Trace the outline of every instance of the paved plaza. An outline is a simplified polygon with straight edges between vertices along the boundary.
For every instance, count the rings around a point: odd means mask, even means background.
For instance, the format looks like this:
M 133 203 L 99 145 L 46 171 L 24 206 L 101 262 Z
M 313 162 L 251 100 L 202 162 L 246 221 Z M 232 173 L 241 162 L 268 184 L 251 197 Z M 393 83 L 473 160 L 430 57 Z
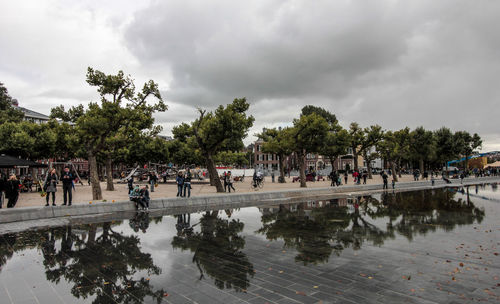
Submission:
M 349 198 L 291 204 L 281 204 L 192 213 L 186 209 L 159 218 L 153 213 L 131 213 L 114 220 L 110 214 L 101 224 L 83 218 L 71 225 L 0 235 L 0 297 L 4 303 L 298 303 L 469 303 L 477 302 L 499 303 L 500 285 L 500 229 L 498 222 L 500 197 L 496 186 L 470 186 L 468 191 L 458 188 L 382 194 Z
M 101 186 L 104 200 L 108 201 L 124 201 L 129 200 L 127 184 L 114 183 L 115 191 L 106 191 L 106 183 L 102 182 Z M 278 183 L 276 178 L 276 183 L 271 183 L 271 177 L 266 177 L 263 189 L 259 189 L 260 192 L 267 191 L 273 191 L 295 189 L 299 189 L 301 185 L 297 182 L 292 182 L 293 178 L 286 178 L 286 183 L 282 184 Z M 177 186 L 173 181 L 169 181 L 167 184 L 161 183 L 155 188 L 155 192 L 150 193 L 151 199 L 160 198 L 176 197 L 177 192 Z M 35 192 L 29 193 L 21 193 L 16 208 L 32 206 L 45 206 L 45 198 L 40 197 L 39 193 Z M 91 187 L 86 183 L 83 185 L 77 184 L 73 193 L 73 200 L 74 204 L 88 204 L 92 199 Z M 192 197 L 205 195 L 217 194 L 215 187 L 210 186 L 207 180 L 202 183 L 192 183 Z M 239 182 L 233 183 L 237 193 L 241 193 L 256 192 L 251 187 L 251 177 L 247 177 L 243 182 Z M 307 188 L 322 188 L 331 186 L 329 181 L 319 181 L 315 182 L 307 182 Z M 56 204 L 60 206 L 63 202 L 62 188 L 58 187 L 58 191 L 56 194 Z M 372 180 L 367 179 L 367 184 L 382 184 L 382 178 L 378 175 L 374 175 Z M 403 182 L 413 181 L 413 176 L 407 175 L 403 175 L 400 181 Z M 353 185 L 352 177 L 349 176 L 348 185 Z

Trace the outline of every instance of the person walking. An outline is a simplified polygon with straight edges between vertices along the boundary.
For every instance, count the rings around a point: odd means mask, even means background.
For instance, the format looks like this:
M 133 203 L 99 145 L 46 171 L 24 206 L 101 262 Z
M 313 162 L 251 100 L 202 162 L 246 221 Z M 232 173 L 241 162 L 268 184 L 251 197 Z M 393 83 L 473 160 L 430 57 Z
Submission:
M 0 172 L 0 209 L 2 208 L 4 199 L 4 193 L 6 190 L 7 181 L 4 174 Z
M 189 168 L 188 168 L 185 175 L 184 182 L 184 191 L 183 196 L 186 197 L 186 189 L 187 191 L 187 197 L 190 197 L 191 191 L 191 184 L 192 174 Z
M 382 174 L 383 184 L 383 189 L 388 189 L 388 176 L 385 172 Z
M 233 185 L 234 181 L 234 179 L 231 173 L 231 171 L 229 171 L 227 175 L 227 181 L 228 187 L 227 185 L 229 193 L 231 192 L 231 190 L 232 188 L 234 193 L 235 191 L 235 189 Z
M 156 184 L 158 179 L 156 174 L 155 172 L 151 172 L 149 178 L 150 185 L 151 189 L 151 192 L 154 192 L 155 184 Z
M 347 185 L 348 179 L 348 174 L 346 169 L 346 172 L 344 174 L 344 184 Z
M 366 170 L 364 170 L 362 176 L 363 180 L 363 184 L 366 184 L 367 180 L 367 178 L 368 174 Z
M 46 197 L 46 205 L 44 206 L 49 206 L 49 199 L 51 193 L 52 195 L 52 206 L 56 206 L 55 201 L 55 193 L 57 192 L 57 188 L 56 185 L 58 184 L 59 180 L 55 169 L 52 169 L 45 179 L 44 187 L 47 194 Z
M 73 183 L 74 177 L 72 173 L 70 171 L 68 167 L 65 167 L 63 172 L 61 178 L 63 185 L 63 205 L 66 205 L 71 206 L 72 204 L 72 197 Z
M 228 183 L 227 180 L 227 173 L 228 172 L 224 171 L 223 176 L 223 182 L 224 188 L 224 192 L 227 192 Z
M 179 172 L 177 176 L 176 181 L 178 188 L 177 197 L 182 197 L 183 195 L 183 193 L 184 177 L 182 173 L 183 172 Z
M 331 182 L 331 187 L 334 187 L 337 181 L 337 179 L 336 172 L 332 170 L 329 175 Z
M 16 204 L 18 200 L 20 189 L 20 185 L 21 185 L 15 174 L 11 174 L 5 185 L 5 193 L 7 200 L 8 198 L 7 208 L 13 208 Z

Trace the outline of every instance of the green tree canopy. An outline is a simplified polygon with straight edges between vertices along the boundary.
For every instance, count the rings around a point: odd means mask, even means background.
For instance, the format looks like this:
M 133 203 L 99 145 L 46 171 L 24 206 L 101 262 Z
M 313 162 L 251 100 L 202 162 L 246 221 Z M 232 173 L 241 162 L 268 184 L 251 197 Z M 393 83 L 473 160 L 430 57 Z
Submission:
M 307 115 L 301 115 L 299 119 L 294 119 L 294 124 L 293 128 L 290 128 L 290 134 L 292 146 L 292 150 L 296 153 L 298 159 L 300 170 L 300 179 L 301 187 L 307 187 L 306 182 L 305 169 L 306 171 L 306 157 L 307 153 L 317 153 L 322 147 L 329 128 L 328 122 L 321 116 L 315 113 Z
M 8 122 L 21 122 L 24 117 L 24 113 L 20 110 L 16 108 L 12 105 L 12 98 L 9 94 L 7 89 L 4 84 L 0 82 L 0 124 Z
M 117 156 L 117 152 L 122 148 L 133 143 L 141 133 L 155 135 L 162 129 L 154 124 L 153 113 L 157 111 L 165 111 L 167 107 L 162 100 L 157 84 L 151 80 L 144 84 L 143 88 L 137 93 L 132 77 L 124 75 L 123 71 L 119 71 L 117 75 L 107 75 L 102 72 L 89 67 L 87 73 L 87 84 L 96 87 L 101 98 L 100 103 L 91 102 L 86 110 L 81 104 L 66 111 L 63 105 L 52 109 L 51 116 L 60 118 L 64 120 L 73 122 L 78 136 L 87 154 L 90 167 L 90 174 L 94 200 L 103 198 L 99 182 L 97 167 L 97 157 L 100 155 L 105 159 L 108 179 L 108 190 L 113 190 L 112 169 L 112 159 Z M 148 97 L 156 97 L 156 103 L 148 103 Z
M 219 178 L 215 165 L 215 158 L 216 154 L 222 151 L 235 151 L 244 147 L 243 140 L 247 135 L 248 130 L 253 124 L 254 120 L 253 116 L 248 116 L 246 113 L 249 107 L 245 97 L 238 99 L 234 99 L 232 103 L 225 106 L 221 105 L 213 112 L 209 112 L 199 109 L 200 117 L 190 124 L 182 124 L 174 128 L 174 133 L 177 138 L 182 141 L 189 142 L 190 137 L 194 139 L 192 142 L 201 153 L 204 158 L 211 181 L 211 185 L 215 186 L 218 192 L 224 192 L 224 189 Z
M 424 172 L 424 162 L 428 162 L 434 157 L 435 149 L 435 143 L 433 133 L 434 132 L 426 130 L 421 126 L 416 128 L 415 130 L 410 133 L 410 151 L 412 158 L 419 162 L 419 168 L 421 172 Z
M 455 145 L 455 150 L 461 155 L 465 157 L 465 164 L 464 168 L 468 170 L 468 160 L 476 151 L 476 149 L 481 148 L 482 144 L 482 140 L 479 135 L 475 132 L 472 136 L 468 131 L 456 131 L 453 137 Z
M 435 152 L 436 159 L 440 164 L 441 167 L 446 166 L 448 161 L 452 160 L 457 156 L 457 152 L 455 151 L 454 138 L 453 134 L 449 128 L 443 127 L 434 132 Z
M 274 128 L 275 129 L 264 129 L 261 134 L 257 134 L 257 137 L 261 138 L 264 142 L 262 146 L 262 152 L 267 153 L 271 153 L 277 155 L 279 161 L 280 173 L 278 180 L 281 184 L 285 182 L 285 158 L 293 152 L 292 130 L 289 128 L 278 129 Z

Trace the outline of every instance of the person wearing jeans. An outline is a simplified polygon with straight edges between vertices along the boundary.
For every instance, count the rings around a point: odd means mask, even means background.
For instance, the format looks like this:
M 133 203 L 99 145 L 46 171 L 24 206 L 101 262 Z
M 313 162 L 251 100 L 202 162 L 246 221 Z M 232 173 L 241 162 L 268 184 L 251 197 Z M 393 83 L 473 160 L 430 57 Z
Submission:
M 74 178 L 68 167 L 66 167 L 63 172 L 61 178 L 63 185 L 63 205 L 66 205 L 71 206 L 72 204 L 72 198 L 73 182 Z
M 150 178 L 149 183 L 150 181 L 151 192 L 154 192 L 155 184 L 157 183 L 157 179 L 158 180 L 155 172 L 151 172 L 150 174 Z
M 176 181 L 178 188 L 177 197 L 182 197 L 183 195 L 183 193 L 184 177 L 182 173 L 183 172 L 179 172 L 177 178 L 176 177 Z
M 190 197 L 191 191 L 191 181 L 192 175 L 189 168 L 187 171 L 184 180 L 184 189 L 183 196 L 186 197 L 186 189 L 187 191 L 187 197 Z

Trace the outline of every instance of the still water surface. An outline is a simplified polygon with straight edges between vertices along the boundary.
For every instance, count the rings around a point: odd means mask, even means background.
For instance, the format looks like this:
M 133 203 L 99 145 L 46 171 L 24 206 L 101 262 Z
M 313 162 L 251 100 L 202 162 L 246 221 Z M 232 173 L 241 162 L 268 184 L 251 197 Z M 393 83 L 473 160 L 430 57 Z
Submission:
M 129 220 L 28 231 L 0 236 L 0 303 L 263 303 L 378 302 L 407 302 L 437 303 L 485 299 L 492 301 L 499 300 L 495 288 L 500 273 L 497 249 L 499 238 L 500 195 L 495 184 L 461 189 L 441 189 L 319 201 L 179 214 L 154 218 L 146 213 L 139 213 Z

